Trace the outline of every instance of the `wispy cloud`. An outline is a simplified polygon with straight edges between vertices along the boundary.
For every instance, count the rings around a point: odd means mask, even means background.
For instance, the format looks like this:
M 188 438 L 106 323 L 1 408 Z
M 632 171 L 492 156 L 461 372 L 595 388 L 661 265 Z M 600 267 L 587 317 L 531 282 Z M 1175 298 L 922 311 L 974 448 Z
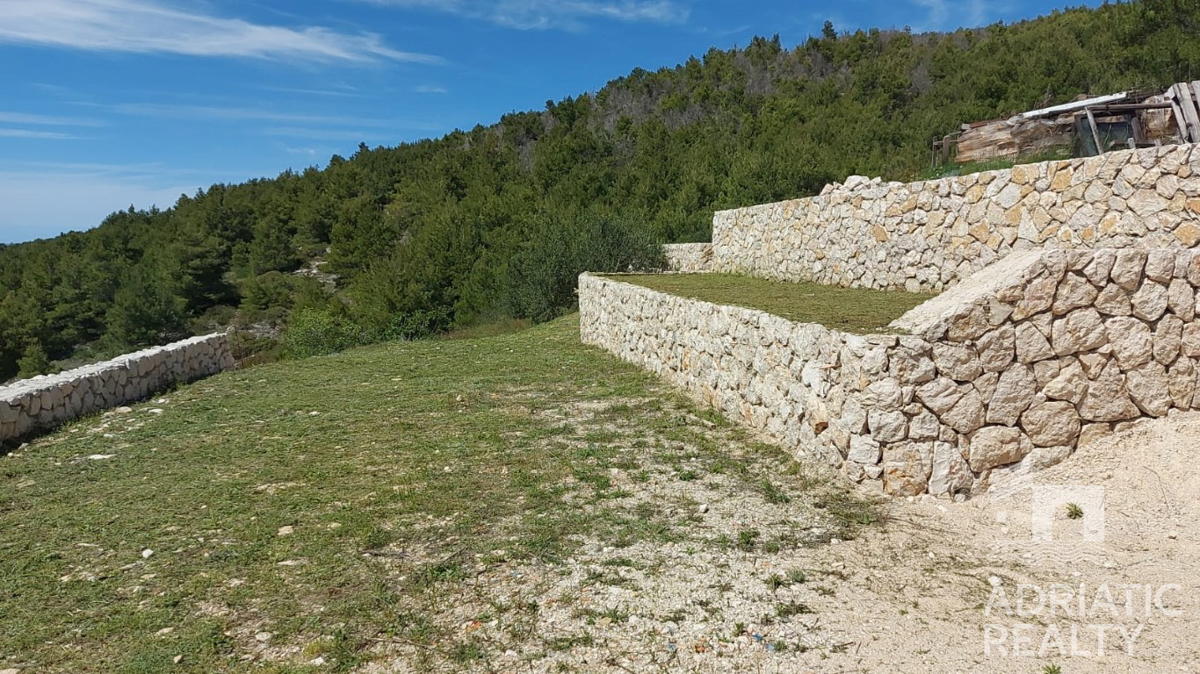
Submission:
M 350 62 L 395 61 L 434 63 L 442 61 L 439 57 L 426 54 L 398 51 L 386 45 L 378 35 L 370 33 L 351 34 L 322 27 L 289 27 L 253 23 L 241 19 L 221 17 L 176 7 L 164 0 L 0 0 L 0 42 L 37 45 L 80 50 L 178 54 L 194 56 L 238 57 L 319 62 Z
M 672 0 L 362 0 L 374 4 L 445 12 L 477 20 L 485 20 L 502 26 L 524 30 L 539 30 L 554 29 L 581 30 L 589 20 L 601 19 L 631 23 L 640 22 L 666 24 L 684 23 L 689 17 L 689 9 Z
M 9 138 L 40 139 L 62 140 L 75 138 L 75 136 L 66 133 L 38 131 L 25 129 L 9 128 L 0 127 L 0 137 Z
M 385 127 L 395 125 L 395 121 L 349 116 L 331 116 L 281 112 L 263 108 L 206 106 L 179 104 L 141 103 L 121 103 L 117 104 L 81 104 L 122 115 L 210 121 L 259 121 L 296 124 L 323 124 L 349 126 Z
M 435 132 L 444 130 L 443 128 L 424 124 L 403 124 L 397 123 L 387 128 L 364 129 L 360 128 L 347 128 L 343 129 L 290 127 L 276 127 L 264 129 L 262 133 L 266 135 L 300 139 L 323 141 L 346 141 L 355 142 L 378 141 L 389 141 L 396 142 L 406 135 L 399 131 Z
M 53 126 L 80 126 L 93 127 L 104 126 L 103 122 L 93 119 L 73 117 L 51 116 L 36 114 L 13 112 L 0 110 L 0 123 Z
M 415 87 L 414 91 L 417 93 L 428 94 L 448 94 L 448 89 L 440 86 L 426 85 Z

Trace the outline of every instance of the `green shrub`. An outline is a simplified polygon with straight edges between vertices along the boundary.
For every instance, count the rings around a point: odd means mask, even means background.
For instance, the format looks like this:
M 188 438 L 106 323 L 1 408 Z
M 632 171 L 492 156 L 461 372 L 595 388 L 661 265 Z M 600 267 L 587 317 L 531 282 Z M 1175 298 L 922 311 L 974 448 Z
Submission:
M 508 277 L 510 310 L 515 317 L 531 319 L 536 322 L 549 321 L 575 306 L 578 275 L 584 271 L 605 272 L 655 271 L 665 267 L 660 243 L 645 222 L 606 215 L 586 214 L 581 216 L 541 221 L 527 245 L 510 263 Z
M 303 358 L 336 352 L 371 341 L 360 327 L 345 317 L 326 311 L 310 309 L 301 309 L 293 314 L 289 323 L 282 336 L 283 354 L 289 358 Z

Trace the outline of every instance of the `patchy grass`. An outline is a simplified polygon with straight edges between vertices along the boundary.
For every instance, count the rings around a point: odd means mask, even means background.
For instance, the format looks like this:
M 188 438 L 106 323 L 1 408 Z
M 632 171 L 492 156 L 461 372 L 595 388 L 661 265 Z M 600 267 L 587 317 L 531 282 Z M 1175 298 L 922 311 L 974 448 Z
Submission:
M 594 647 L 590 629 L 622 629 L 628 610 L 615 606 L 581 606 L 577 632 L 538 633 L 538 616 L 557 608 L 558 598 L 528 593 L 530 568 L 561 579 L 569 557 L 588 549 L 613 551 L 579 582 L 589 593 L 635 586 L 672 567 L 651 555 L 664 546 L 758 554 L 769 545 L 784 553 L 873 523 L 872 506 L 799 470 L 783 453 L 764 445 L 635 368 L 578 343 L 576 318 L 488 338 L 387 344 L 218 375 L 132 409 L 79 420 L 0 459 L 0 666 L 43 672 L 212 672 L 216 671 L 339 672 L 395 658 L 420 671 L 488 670 L 511 651 L 539 670 L 539 658 Z M 696 527 L 698 499 L 735 508 Z M 747 507 L 760 512 L 758 529 L 735 527 Z M 484 588 L 485 578 L 512 585 Z
M 868 333 L 884 331 L 888 323 L 928 299 L 933 295 L 854 288 L 841 288 L 805 282 L 780 282 L 733 274 L 612 275 L 615 280 L 637 284 L 659 291 L 719 304 L 740 306 L 768 312 L 797 322 L 817 323 L 851 333 Z

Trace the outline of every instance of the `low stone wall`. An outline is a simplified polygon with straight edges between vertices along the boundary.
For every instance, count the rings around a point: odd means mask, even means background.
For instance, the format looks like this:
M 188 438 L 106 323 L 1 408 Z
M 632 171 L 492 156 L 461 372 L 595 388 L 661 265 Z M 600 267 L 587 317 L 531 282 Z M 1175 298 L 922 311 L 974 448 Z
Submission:
M 0 388 L 0 441 L 18 438 L 33 430 L 52 427 L 70 419 L 144 398 L 176 382 L 192 381 L 235 367 L 227 334 L 211 334 L 123 355 L 115 359 L 52 375 L 30 378 Z
M 713 247 L 711 243 L 693 243 L 691 244 L 667 244 L 662 247 L 666 262 L 668 271 L 684 273 L 697 273 L 711 271 L 713 259 Z
M 841 466 L 852 479 L 881 479 L 886 492 L 896 495 L 972 493 L 983 489 L 998 475 L 1035 471 L 1065 459 L 1082 443 L 1112 431 L 1114 424 L 1200 406 L 1196 390 L 1200 367 L 1200 322 L 1196 322 L 1200 253 L 1189 250 L 1104 249 L 1092 251 L 1031 251 L 1012 255 L 917 308 L 893 324 L 908 335 L 851 335 L 817 325 L 795 323 L 763 312 L 677 297 L 609 278 L 580 277 L 581 339 L 652 371 L 793 452 L 813 453 Z
M 782 280 L 809 280 L 831 285 L 938 292 L 1016 250 L 1039 248 L 1190 248 L 1200 243 L 1200 152 L 1192 144 L 1111 153 L 1091 158 L 1049 162 L 911 184 L 891 183 L 854 176 L 841 185 L 830 185 L 817 197 L 718 212 L 713 221 L 713 270 L 745 273 Z

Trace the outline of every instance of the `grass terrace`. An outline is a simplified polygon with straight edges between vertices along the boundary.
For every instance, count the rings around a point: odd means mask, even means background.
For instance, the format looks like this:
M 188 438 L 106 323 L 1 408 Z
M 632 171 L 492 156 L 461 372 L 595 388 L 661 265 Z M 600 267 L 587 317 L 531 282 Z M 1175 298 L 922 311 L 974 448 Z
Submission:
M 617 657 L 639 670 L 669 668 L 673 644 L 646 625 L 711 625 L 712 648 L 764 648 L 744 635 L 768 629 L 780 657 L 838 647 L 808 625 L 815 616 L 776 613 L 776 604 L 793 601 L 813 614 L 839 606 L 833 592 L 814 580 L 826 577 L 813 555 L 832 538 L 847 539 L 879 519 L 878 505 L 859 499 L 813 467 L 805 467 L 695 404 L 650 375 L 579 343 L 576 317 L 505 335 L 382 345 L 222 374 L 133 407 L 84 418 L 0 457 L 0 669 L 45 672 L 595 671 L 593 663 Z
M 851 333 L 895 332 L 886 328 L 889 323 L 934 295 L 855 288 L 842 288 L 807 282 L 788 282 L 767 280 L 743 275 L 702 273 L 698 274 L 647 274 L 611 275 L 612 279 L 636 284 L 659 291 L 718 304 L 739 306 L 763 311 L 801 323 L 816 323 Z

